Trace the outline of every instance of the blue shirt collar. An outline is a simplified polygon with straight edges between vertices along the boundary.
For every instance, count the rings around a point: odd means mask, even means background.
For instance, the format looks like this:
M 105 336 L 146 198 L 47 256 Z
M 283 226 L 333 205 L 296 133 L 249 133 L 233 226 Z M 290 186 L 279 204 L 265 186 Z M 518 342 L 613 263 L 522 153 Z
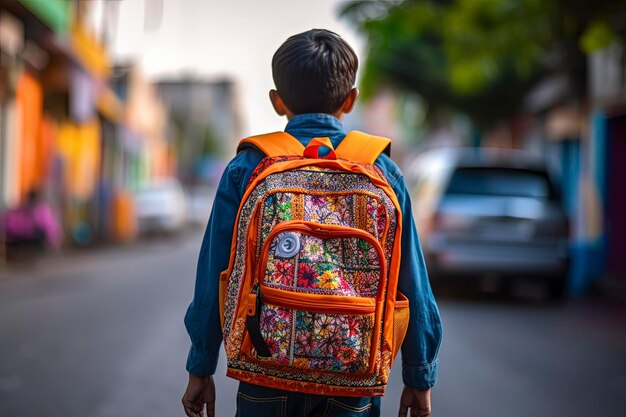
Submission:
M 342 138 L 347 134 L 342 122 L 332 115 L 320 113 L 308 113 L 294 116 L 290 119 L 285 128 L 286 132 L 300 140 L 307 142 L 314 137 L 328 137 L 332 139 L 337 138 Z

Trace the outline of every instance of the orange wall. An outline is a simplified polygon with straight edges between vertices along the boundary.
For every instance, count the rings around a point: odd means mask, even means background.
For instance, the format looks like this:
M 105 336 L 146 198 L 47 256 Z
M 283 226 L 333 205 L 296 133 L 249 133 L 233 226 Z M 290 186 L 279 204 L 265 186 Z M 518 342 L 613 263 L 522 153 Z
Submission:
M 16 89 L 16 105 L 19 116 L 15 139 L 17 143 L 16 150 L 18 163 L 17 168 L 19 172 L 18 178 L 19 184 L 19 193 L 22 198 L 30 189 L 40 187 L 44 174 L 44 148 L 42 140 L 43 92 L 41 86 L 37 80 L 25 72 L 18 82 Z

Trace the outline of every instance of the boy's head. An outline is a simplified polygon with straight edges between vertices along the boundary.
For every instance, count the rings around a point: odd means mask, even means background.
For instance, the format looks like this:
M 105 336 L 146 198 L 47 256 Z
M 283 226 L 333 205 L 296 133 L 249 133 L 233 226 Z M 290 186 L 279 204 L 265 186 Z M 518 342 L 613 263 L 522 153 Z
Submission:
M 270 90 L 270 98 L 277 114 L 290 116 L 307 113 L 324 113 L 340 116 L 351 111 L 359 91 L 354 87 L 358 63 L 357 57 L 353 50 L 339 35 L 325 29 L 314 29 L 289 37 L 275 53 L 272 60 L 273 79 L 277 90 Z

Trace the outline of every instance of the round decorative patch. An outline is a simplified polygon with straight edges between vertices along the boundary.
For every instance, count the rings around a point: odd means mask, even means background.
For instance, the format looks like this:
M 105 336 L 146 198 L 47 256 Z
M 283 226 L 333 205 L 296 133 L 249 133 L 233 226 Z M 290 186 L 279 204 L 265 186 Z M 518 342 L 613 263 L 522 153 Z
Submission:
M 282 232 L 277 237 L 278 243 L 276 247 L 275 256 L 282 258 L 288 258 L 292 257 L 297 254 L 300 249 L 300 244 L 299 235 L 295 233 L 291 232 Z

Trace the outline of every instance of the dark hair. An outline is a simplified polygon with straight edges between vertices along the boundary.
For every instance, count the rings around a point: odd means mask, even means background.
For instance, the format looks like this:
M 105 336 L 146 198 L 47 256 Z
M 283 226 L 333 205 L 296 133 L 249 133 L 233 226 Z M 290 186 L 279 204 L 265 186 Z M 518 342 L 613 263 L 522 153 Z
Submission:
M 272 61 L 272 69 L 274 82 L 278 93 L 289 110 L 295 114 L 312 113 L 323 113 L 332 114 L 338 111 L 355 84 L 358 65 L 358 58 L 350 46 L 336 33 L 322 29 L 313 29 L 290 37 L 281 45 L 274 55 Z

